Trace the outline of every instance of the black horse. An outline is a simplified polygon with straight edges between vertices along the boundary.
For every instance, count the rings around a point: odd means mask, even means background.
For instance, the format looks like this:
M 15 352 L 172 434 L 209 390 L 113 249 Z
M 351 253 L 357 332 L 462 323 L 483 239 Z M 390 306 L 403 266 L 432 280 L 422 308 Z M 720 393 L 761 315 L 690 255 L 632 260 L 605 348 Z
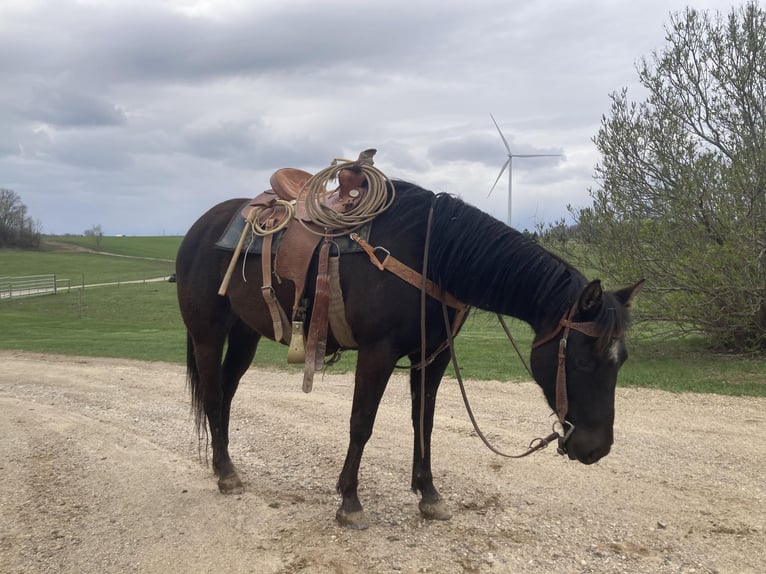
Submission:
M 609 453 L 613 440 L 614 402 L 617 373 L 627 356 L 624 342 L 630 304 L 640 284 L 614 292 L 603 291 L 598 281 L 589 282 L 575 268 L 506 225 L 458 199 L 399 181 L 394 182 L 396 197 L 389 209 L 375 219 L 368 243 L 387 249 L 393 256 L 416 270 L 422 270 L 429 208 L 433 208 L 427 276 L 454 297 L 474 307 L 523 319 L 533 327 L 539 343 L 531 352 L 531 369 L 549 404 L 554 408 L 560 339 L 569 333 L 565 374 L 567 382 L 568 419 L 576 428 L 565 444 L 568 457 L 589 465 Z M 241 492 L 243 486 L 228 453 L 230 407 L 241 377 L 251 365 L 260 337 L 273 338 L 273 323 L 261 293 L 262 278 L 259 256 L 247 255 L 246 281 L 236 272 L 225 297 L 217 294 L 231 255 L 213 246 L 245 199 L 234 199 L 213 207 L 190 228 L 177 254 L 177 284 L 180 309 L 187 328 L 187 373 L 198 430 L 204 431 L 206 418 L 213 450 L 213 466 L 221 493 Z M 421 291 L 388 271 L 378 269 L 364 252 L 341 255 L 340 282 L 345 303 L 345 317 L 358 347 L 348 452 L 336 487 L 343 500 L 336 516 L 342 524 L 360 528 L 367 526 L 358 495 L 358 473 L 364 447 L 371 435 L 380 399 L 397 362 L 406 356 L 416 366 L 421 360 Z M 441 304 L 429 297 L 426 304 L 426 344 L 428 353 L 437 355 L 425 369 L 425 395 L 421 398 L 421 371 L 416 368 L 411 371 L 412 417 L 415 436 L 411 488 L 421 494 L 420 511 L 427 518 L 448 519 L 450 515 L 432 481 L 430 442 L 437 389 L 450 358 L 449 350 L 440 351 L 447 336 Z M 276 294 L 284 309 L 292 309 L 294 288 L 291 281 L 274 282 Z M 306 282 L 309 301 L 317 270 L 316 256 Z M 583 332 L 560 327 L 567 321 L 591 326 Z M 330 331 L 326 353 L 333 353 L 339 346 Z M 421 399 L 426 400 L 421 416 Z

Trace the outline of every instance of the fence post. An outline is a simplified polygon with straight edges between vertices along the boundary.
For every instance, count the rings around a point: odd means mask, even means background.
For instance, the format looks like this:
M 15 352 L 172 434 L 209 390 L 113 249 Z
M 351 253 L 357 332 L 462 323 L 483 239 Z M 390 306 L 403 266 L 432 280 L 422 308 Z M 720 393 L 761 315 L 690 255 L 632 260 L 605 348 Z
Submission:
M 57 294 L 57 278 L 56 274 L 53 274 L 53 290 L 54 294 Z

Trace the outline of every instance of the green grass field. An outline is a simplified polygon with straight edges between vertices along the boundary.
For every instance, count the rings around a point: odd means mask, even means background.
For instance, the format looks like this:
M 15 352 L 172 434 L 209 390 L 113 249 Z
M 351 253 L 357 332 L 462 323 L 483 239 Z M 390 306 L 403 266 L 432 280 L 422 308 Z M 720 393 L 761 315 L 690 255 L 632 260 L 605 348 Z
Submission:
M 73 236 L 58 236 L 48 238 L 48 242 L 62 243 L 115 254 L 137 257 L 147 257 L 174 260 L 182 239 L 180 236 L 146 236 L 126 237 L 104 236 L 97 243 L 95 237 Z
M 75 355 L 115 357 L 181 363 L 185 362 L 185 333 L 178 309 L 174 283 L 152 283 L 124 284 L 80 290 L 76 288 L 53 295 L 0 301 L 0 348 Z M 629 336 L 630 359 L 621 372 L 619 385 L 664 389 L 676 392 L 706 392 L 739 395 L 766 396 L 766 359 L 712 354 L 705 349 L 704 342 L 696 338 L 660 342 L 645 336 L 649 329 L 638 326 Z M 76 287 L 84 276 L 87 284 L 113 280 L 124 281 L 167 275 L 173 272 L 173 263 L 86 253 L 25 252 L 0 249 L 0 275 L 70 274 Z M 465 377 L 505 381 L 525 380 L 529 378 L 494 316 L 487 313 L 473 313 L 456 343 L 459 362 Z M 164 259 L 177 248 L 181 238 L 127 238 L 102 241 L 101 250 L 121 249 L 123 255 L 155 253 Z M 255 363 L 286 369 L 286 348 L 271 341 L 262 341 Z M 511 320 L 510 327 L 528 357 L 532 334 L 526 324 Z M 332 370 L 353 370 L 355 355 L 349 351 Z M 135 242 L 135 252 L 129 247 Z
M 0 255 L 0 276 L 22 276 L 42 274 L 55 274 L 59 283 L 68 279 L 72 286 L 111 282 L 121 282 L 154 278 L 171 275 L 174 269 L 174 263 L 151 260 L 132 260 L 126 261 L 119 258 L 88 253 L 78 253 L 65 256 L 51 253 L 42 253 L 32 256 L 22 251 L 8 253 L 4 249 Z

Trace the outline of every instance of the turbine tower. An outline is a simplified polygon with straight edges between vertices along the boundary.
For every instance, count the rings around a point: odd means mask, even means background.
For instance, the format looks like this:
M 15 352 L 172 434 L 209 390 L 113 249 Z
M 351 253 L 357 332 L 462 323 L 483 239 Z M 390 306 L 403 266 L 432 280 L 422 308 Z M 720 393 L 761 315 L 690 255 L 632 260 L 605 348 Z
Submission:
M 527 158 L 550 157 L 561 157 L 562 154 L 516 154 L 512 153 L 509 144 L 492 114 L 490 114 L 491 119 L 496 127 L 505 147 L 507 151 L 507 159 L 503 165 L 487 197 L 489 197 L 507 168 L 508 168 L 508 217 L 507 224 L 512 227 L 512 182 L 513 158 Z

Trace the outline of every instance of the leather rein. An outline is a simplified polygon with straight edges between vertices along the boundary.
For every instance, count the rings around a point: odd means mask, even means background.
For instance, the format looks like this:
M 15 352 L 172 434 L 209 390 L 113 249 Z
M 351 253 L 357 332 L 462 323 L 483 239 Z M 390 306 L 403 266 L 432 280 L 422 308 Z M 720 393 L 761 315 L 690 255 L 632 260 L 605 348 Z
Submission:
M 576 302 L 569 311 L 563 315 L 555 329 L 547 335 L 532 343 L 533 350 L 550 342 L 560 335 L 555 393 L 556 408 L 554 412 L 557 418 L 549 435 L 532 439 L 526 451 L 516 455 L 507 454 L 494 447 L 479 428 L 468 400 L 463 380 L 454 349 L 454 337 L 448 328 L 448 343 L 456 376 L 466 409 L 475 431 L 484 444 L 495 454 L 508 458 L 522 458 L 546 447 L 558 438 L 557 452 L 561 455 L 566 454 L 566 444 L 576 427 L 566 419 L 568 411 L 568 398 L 566 376 L 566 354 L 568 337 L 572 329 L 594 338 L 598 336 L 598 330 L 595 322 L 576 322 L 572 320 L 577 309 Z M 534 378 L 502 316 L 497 314 L 498 319 L 530 376 Z M 442 304 L 445 326 L 449 324 L 446 306 Z

